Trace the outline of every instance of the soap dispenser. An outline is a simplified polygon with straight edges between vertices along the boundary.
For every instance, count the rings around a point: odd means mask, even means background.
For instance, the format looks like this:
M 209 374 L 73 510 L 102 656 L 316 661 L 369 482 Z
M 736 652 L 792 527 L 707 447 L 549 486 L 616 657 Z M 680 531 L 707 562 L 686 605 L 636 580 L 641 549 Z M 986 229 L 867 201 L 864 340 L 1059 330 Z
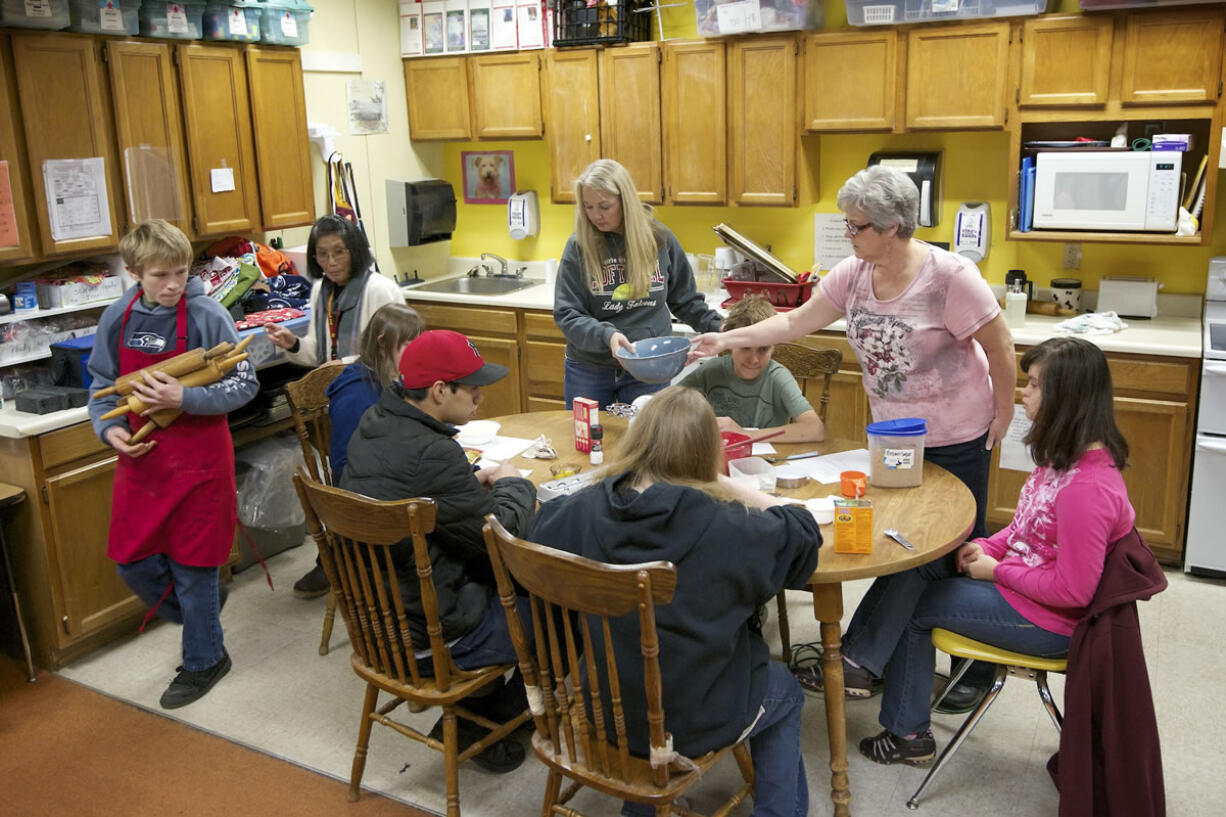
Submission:
M 1019 328 L 1025 325 L 1025 320 L 1028 298 L 1023 286 L 1023 281 L 1015 279 L 1006 284 L 1008 288 L 1005 297 L 1005 323 L 1011 328 Z

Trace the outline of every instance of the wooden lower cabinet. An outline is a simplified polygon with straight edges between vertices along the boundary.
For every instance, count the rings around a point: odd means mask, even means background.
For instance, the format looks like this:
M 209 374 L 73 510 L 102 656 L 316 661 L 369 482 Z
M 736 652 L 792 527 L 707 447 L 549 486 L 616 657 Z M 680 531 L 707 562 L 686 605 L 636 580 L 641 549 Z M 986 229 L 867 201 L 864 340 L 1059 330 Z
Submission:
M 565 409 L 564 392 L 565 337 L 554 321 L 552 313 L 525 310 L 523 314 L 524 352 L 522 379 L 527 411 Z
M 1107 353 L 1115 391 L 1115 419 L 1130 448 L 1129 466 L 1122 471 L 1131 503 L 1136 511 L 1136 526 L 1163 564 L 1180 565 L 1183 555 L 1193 433 L 1193 413 L 1197 404 L 1199 359 L 1162 357 Z M 999 468 L 999 448 L 994 454 L 989 484 L 988 527 L 1000 528 L 1011 521 L 1019 492 L 1029 473 Z M 1018 360 L 1027 347 L 1017 347 Z M 1022 382 L 1019 368 L 1019 403 Z
M 418 312 L 429 329 L 446 329 L 463 333 L 475 344 L 484 360 L 508 367 L 509 375 L 493 385 L 482 388 L 483 399 L 476 416 L 481 419 L 524 411 L 521 384 L 519 315 L 523 310 L 473 306 L 463 306 L 434 302 L 415 301 L 409 298 L 408 304 Z

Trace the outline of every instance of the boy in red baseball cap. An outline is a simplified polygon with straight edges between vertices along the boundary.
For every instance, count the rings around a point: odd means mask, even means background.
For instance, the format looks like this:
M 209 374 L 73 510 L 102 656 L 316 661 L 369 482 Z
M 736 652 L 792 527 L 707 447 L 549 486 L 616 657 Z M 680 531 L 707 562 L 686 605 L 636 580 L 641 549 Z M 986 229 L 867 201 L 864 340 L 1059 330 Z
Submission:
M 463 334 L 446 330 L 429 330 L 419 335 L 404 349 L 400 362 L 401 383 L 389 385 L 363 417 L 350 441 L 341 487 L 376 499 L 393 500 L 429 495 L 437 505 L 436 527 L 429 538 L 440 620 L 456 666 L 467 669 L 517 661 L 496 590 L 482 532 L 485 514 L 493 513 L 511 533 L 522 535 L 535 508 L 536 488 L 508 462 L 475 471 L 454 437 L 458 425 L 473 419 L 482 401 L 481 389 L 507 376 L 508 368 L 484 361 L 475 345 Z M 405 540 L 392 548 L 414 644 L 429 643 L 411 542 Z M 527 707 L 521 681 L 496 694 L 464 703 L 470 709 L 499 723 Z M 473 759 L 488 770 L 505 773 L 519 766 L 525 756 L 523 746 L 509 737 Z M 485 733 L 482 727 L 460 719 L 461 744 L 467 746 Z M 428 671 L 428 661 L 418 665 Z

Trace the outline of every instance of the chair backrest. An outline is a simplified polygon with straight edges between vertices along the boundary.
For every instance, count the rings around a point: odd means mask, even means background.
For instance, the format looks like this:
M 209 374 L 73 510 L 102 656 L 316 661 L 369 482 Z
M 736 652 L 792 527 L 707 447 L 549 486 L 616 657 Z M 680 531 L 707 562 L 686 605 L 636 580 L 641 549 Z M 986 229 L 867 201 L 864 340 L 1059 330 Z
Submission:
M 328 454 L 330 443 L 331 428 L 326 391 L 331 382 L 339 375 L 346 365 L 340 361 L 330 361 L 309 372 L 298 380 L 286 384 L 286 392 L 296 432 L 301 445 L 305 462 L 311 477 L 328 485 L 333 484 Z
M 837 349 L 818 349 L 794 343 L 782 343 L 775 346 L 772 357 L 787 368 L 800 384 L 807 397 L 807 381 L 819 377 L 823 378 L 819 404 L 817 411 L 820 419 L 825 422 L 827 414 L 832 378 L 838 371 L 842 361 L 842 352 Z
M 378 501 L 320 483 L 299 467 L 293 478 L 311 534 L 320 549 L 321 561 L 338 600 L 355 653 L 367 668 L 404 684 L 422 685 L 415 652 L 429 647 L 434 669 L 435 688 L 446 692 L 453 678 L 465 674 L 455 668 L 443 637 L 426 538 L 434 529 L 437 511 L 433 500 L 419 498 L 390 501 Z M 428 636 L 415 642 L 407 618 L 403 594 L 392 559 L 392 546 L 407 538 L 411 539 Z
M 666 560 L 628 565 L 609 565 L 514 537 L 490 514 L 484 527 L 487 547 L 526 687 L 537 732 L 550 741 L 556 756 L 564 752 L 570 765 L 581 764 L 609 779 L 630 768 L 620 666 L 636 658 L 642 661 L 649 741 L 653 751 L 663 753 L 669 744 L 665 729 L 655 605 L 671 602 L 676 587 L 676 567 Z M 616 656 L 609 619 L 638 613 L 640 656 Z M 529 650 L 516 606 L 513 579 L 530 594 L 535 653 Z M 670 777 L 667 763 L 653 768 L 655 786 L 664 786 Z M 593 641 L 593 623 L 597 628 L 603 650 Z M 608 739 L 610 726 L 616 739 Z

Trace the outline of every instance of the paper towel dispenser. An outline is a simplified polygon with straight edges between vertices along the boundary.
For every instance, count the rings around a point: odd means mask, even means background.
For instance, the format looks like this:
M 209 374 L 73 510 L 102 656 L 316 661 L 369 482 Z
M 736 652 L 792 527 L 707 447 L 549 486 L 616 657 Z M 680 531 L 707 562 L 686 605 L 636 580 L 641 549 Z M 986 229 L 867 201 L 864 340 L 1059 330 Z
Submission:
M 388 179 L 386 183 L 388 205 L 389 247 L 406 247 L 450 239 L 456 223 L 456 200 L 454 190 L 450 183 L 441 179 L 428 179 L 412 181 Z
M 918 222 L 920 226 L 933 227 L 939 222 L 941 198 L 939 166 L 940 153 L 878 153 L 870 154 L 868 166 L 881 165 L 901 170 L 909 175 L 919 191 L 919 215 Z

